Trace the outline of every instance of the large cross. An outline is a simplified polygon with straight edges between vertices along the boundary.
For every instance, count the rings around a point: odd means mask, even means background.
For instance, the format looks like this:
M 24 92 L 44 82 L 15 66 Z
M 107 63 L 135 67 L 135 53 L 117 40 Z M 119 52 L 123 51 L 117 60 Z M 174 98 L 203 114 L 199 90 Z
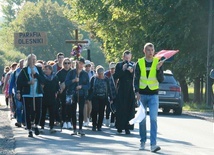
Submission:
M 88 43 L 88 41 L 81 40 L 83 41 L 79 40 L 78 39 L 78 29 L 75 29 L 75 40 L 66 40 L 66 43 L 71 43 L 77 45 L 80 43 L 80 44 L 83 43 Z

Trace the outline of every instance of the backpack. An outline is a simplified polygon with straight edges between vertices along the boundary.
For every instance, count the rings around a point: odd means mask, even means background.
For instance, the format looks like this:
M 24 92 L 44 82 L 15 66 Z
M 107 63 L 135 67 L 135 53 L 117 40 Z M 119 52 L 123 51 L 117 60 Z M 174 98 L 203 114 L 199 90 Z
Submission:
M 93 93 L 95 97 L 106 98 L 108 95 L 108 80 L 106 76 L 105 79 L 97 79 L 97 77 L 94 77 L 93 86 Z

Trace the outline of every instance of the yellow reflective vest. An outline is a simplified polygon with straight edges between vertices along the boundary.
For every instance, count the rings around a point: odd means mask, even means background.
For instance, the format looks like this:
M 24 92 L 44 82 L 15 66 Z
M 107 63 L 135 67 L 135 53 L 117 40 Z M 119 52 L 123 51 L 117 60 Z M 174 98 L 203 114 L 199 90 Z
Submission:
M 146 68 L 145 57 L 144 57 L 140 59 L 139 58 L 138 63 L 140 68 L 141 74 L 139 83 L 139 87 L 140 89 L 144 89 L 148 86 L 150 90 L 155 90 L 159 88 L 159 82 L 157 80 L 156 75 L 157 71 L 156 68 L 159 61 L 159 59 L 154 57 L 153 60 L 148 77 L 147 79 Z

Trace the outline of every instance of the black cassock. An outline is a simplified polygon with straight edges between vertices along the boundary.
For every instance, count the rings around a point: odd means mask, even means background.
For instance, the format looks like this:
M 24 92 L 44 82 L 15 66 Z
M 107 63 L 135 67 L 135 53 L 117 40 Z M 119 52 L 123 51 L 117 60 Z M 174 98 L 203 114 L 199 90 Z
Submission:
M 129 119 L 130 121 L 133 117 L 134 119 L 135 109 L 135 96 L 133 86 L 133 79 L 134 73 L 135 72 L 131 73 L 127 70 L 123 71 L 122 68 L 125 62 L 123 61 L 124 62 L 119 62 L 116 66 L 115 74 L 114 75 L 114 79 L 117 80 L 119 79 L 117 86 L 118 91 L 116 99 L 116 110 L 117 108 L 116 115 L 116 122 L 115 124 L 116 128 L 121 130 L 126 129 L 133 129 L 134 126 L 129 125 Z M 133 62 L 130 63 L 134 64 Z

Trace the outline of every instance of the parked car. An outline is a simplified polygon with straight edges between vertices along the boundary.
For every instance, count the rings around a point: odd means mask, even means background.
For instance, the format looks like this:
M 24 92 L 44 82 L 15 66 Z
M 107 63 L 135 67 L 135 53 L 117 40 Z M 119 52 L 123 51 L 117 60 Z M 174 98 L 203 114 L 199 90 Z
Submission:
M 183 114 L 182 113 L 183 101 L 183 97 L 182 93 L 181 88 L 178 81 L 174 78 L 173 74 L 170 70 L 166 70 L 165 72 L 164 70 L 164 81 L 161 83 L 159 83 L 159 108 L 161 108 L 164 113 L 169 113 L 172 108 L 174 114 L 179 115 Z

